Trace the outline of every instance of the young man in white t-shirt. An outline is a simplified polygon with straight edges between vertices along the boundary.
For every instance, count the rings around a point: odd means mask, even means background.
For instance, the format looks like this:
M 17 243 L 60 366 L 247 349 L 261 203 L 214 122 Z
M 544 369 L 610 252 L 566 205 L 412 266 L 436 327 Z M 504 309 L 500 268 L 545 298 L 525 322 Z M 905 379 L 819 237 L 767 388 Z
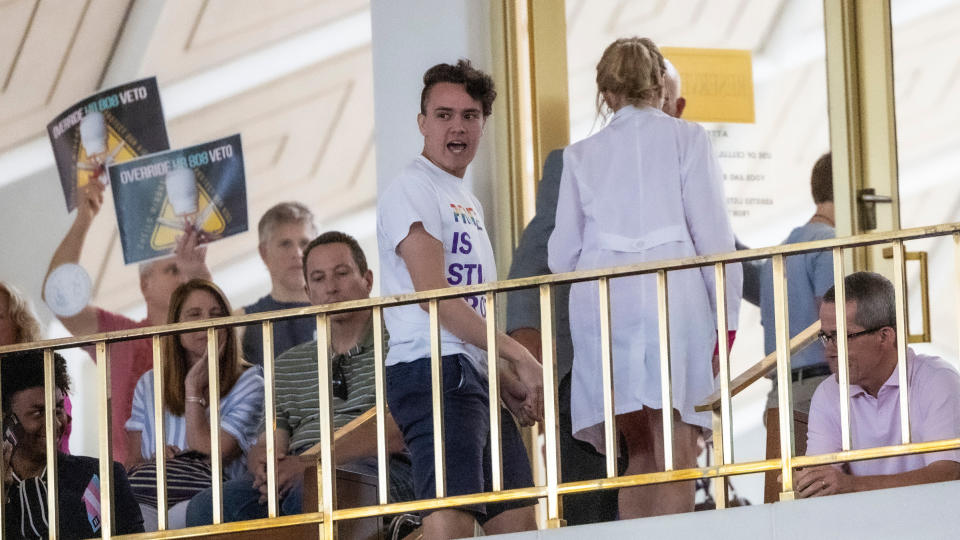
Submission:
M 497 279 L 495 263 L 479 201 L 462 183 L 466 169 L 475 155 L 496 94 L 492 79 L 463 59 L 455 65 L 439 64 L 425 72 L 418 125 L 424 138 L 423 153 L 401 172 L 378 198 L 378 231 L 383 295 L 391 295 L 481 283 Z M 489 415 L 486 373 L 486 307 L 481 296 L 441 301 L 439 309 L 443 371 L 447 496 L 490 491 Z M 387 358 L 387 400 L 412 455 L 416 498 L 434 498 L 435 490 L 430 364 L 430 338 L 427 303 L 384 310 L 391 344 Z M 474 520 L 479 521 L 488 535 L 536 528 L 531 500 L 438 510 L 423 518 L 426 538 L 456 538 L 473 535 Z M 543 406 L 541 367 L 525 348 L 504 334 L 499 335 L 502 399 L 523 425 L 542 420 Z M 533 486 L 528 458 L 511 415 L 504 413 L 501 429 L 505 489 Z

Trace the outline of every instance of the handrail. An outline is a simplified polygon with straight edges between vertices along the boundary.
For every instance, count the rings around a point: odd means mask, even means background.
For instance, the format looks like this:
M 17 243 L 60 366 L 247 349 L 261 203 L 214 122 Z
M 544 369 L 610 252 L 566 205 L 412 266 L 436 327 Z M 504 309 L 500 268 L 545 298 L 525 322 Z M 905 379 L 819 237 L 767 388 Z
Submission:
M 673 470 L 670 466 L 664 472 L 561 483 L 556 456 L 558 445 L 555 428 L 556 373 L 551 322 L 553 285 L 658 273 L 658 295 L 665 295 L 667 271 L 713 266 L 722 284 L 724 265 L 773 256 L 775 295 L 778 308 L 777 329 L 779 351 L 797 350 L 813 339 L 819 328 L 812 326 L 791 340 L 786 325 L 785 256 L 833 249 L 838 298 L 839 352 L 843 359 L 846 341 L 843 305 L 843 249 L 892 242 L 895 256 L 898 329 L 905 314 L 903 263 L 903 241 L 952 235 L 960 264 L 960 223 L 954 223 L 713 255 L 536 277 L 279 311 L 173 324 L 0 347 L 0 355 L 16 351 L 44 349 L 46 356 L 53 350 L 96 343 L 100 359 L 101 413 L 105 419 L 109 412 L 107 343 L 202 330 L 208 331 L 208 346 L 216 351 L 216 333 L 213 329 L 261 323 L 264 334 L 270 335 L 273 321 L 315 316 L 318 340 L 318 388 L 322 415 L 321 462 L 317 472 L 322 511 L 299 516 L 299 523 L 320 522 L 325 535 L 332 535 L 337 521 L 407 510 L 437 509 L 472 503 L 505 501 L 531 497 L 546 497 L 549 526 L 559 526 L 561 520 L 559 496 L 575 492 L 687 480 L 700 477 L 718 477 L 721 487 L 726 476 L 780 469 L 784 477 L 782 497 L 793 496 L 792 472 L 795 467 L 832 462 L 839 462 L 960 447 L 960 439 L 899 445 L 882 448 L 850 451 L 821 456 L 793 456 L 792 423 L 781 419 L 781 458 L 749 463 L 733 463 L 732 444 L 714 467 Z M 431 389 L 435 410 L 442 401 L 439 379 L 439 347 L 438 300 L 486 294 L 490 311 L 486 322 L 489 334 L 497 328 L 492 303 L 496 293 L 539 286 L 541 313 L 543 322 L 544 384 L 546 407 L 547 483 L 532 487 L 388 504 L 384 495 L 379 506 L 336 510 L 332 418 L 332 398 L 329 390 L 332 366 L 326 353 L 329 336 L 329 315 L 371 309 L 375 336 L 383 332 L 382 308 L 429 302 L 430 308 L 433 371 Z M 765 374 L 775 360 L 780 378 L 780 415 L 788 419 L 791 410 L 788 357 L 769 355 L 732 381 L 739 390 Z M 715 449 L 719 435 L 730 436 L 732 422 L 721 417 L 730 414 L 729 385 L 724 383 L 720 412 L 711 403 L 706 410 L 713 410 Z M 155 533 L 144 537 L 185 537 L 204 531 L 242 530 L 244 526 L 218 523 L 210 528 Z M 669 387 L 669 353 L 661 356 L 661 376 Z M 379 370 L 385 362 L 382 343 L 374 355 Z M 715 496 L 719 508 L 726 504 L 725 490 L 720 489 Z M 382 422 L 377 422 L 378 448 L 385 439 Z M 109 457 L 110 439 L 108 430 L 100 442 Z M 385 393 L 382 380 L 375 385 L 379 401 Z M 272 350 L 265 350 L 264 365 L 272 365 Z M 659 303 L 660 319 L 667 318 L 665 301 Z M 490 397 L 492 404 L 500 400 L 493 384 Z M 381 472 L 380 491 L 386 493 L 385 476 Z M 105 519 L 112 517 L 112 508 L 104 504 Z M 721 349 L 721 362 L 728 366 L 729 356 Z M 52 421 L 46 427 L 48 440 L 53 438 Z M 902 349 L 897 362 L 905 374 Z M 905 401 L 906 384 L 901 385 L 901 404 Z M 439 431 L 434 434 L 442 450 L 442 439 Z M 722 285 L 716 295 L 723 306 Z M 443 463 L 438 464 L 438 479 L 443 473 Z M 109 493 L 111 479 L 104 477 L 107 482 L 105 493 Z M 219 380 L 215 373 L 208 374 L 214 382 Z M 57 495 L 50 490 L 50 505 Z M 274 524 L 289 523 L 282 518 Z M 664 400 L 673 403 L 669 393 Z M 612 386 L 603 391 L 612 394 Z M 845 364 L 840 362 L 841 375 Z
M 346 437 L 362 431 L 366 431 L 374 428 L 376 419 L 375 417 L 376 409 L 372 407 L 335 431 L 334 436 L 334 442 L 335 444 Z M 319 456 L 321 445 L 320 443 L 316 443 L 305 451 L 300 454 L 301 457 Z
M 730 398 L 735 396 L 755 382 L 767 375 L 777 367 L 777 352 L 773 351 L 731 381 Z M 791 355 L 802 350 L 815 341 L 820 330 L 820 321 L 818 320 L 791 339 L 790 344 L 790 351 Z M 721 398 L 719 389 L 710 394 L 700 405 L 695 406 L 695 412 L 706 412 L 720 408 Z
M 449 299 L 473 296 L 488 292 L 505 292 L 536 287 L 542 285 L 558 285 L 597 280 L 602 277 L 615 278 L 702 267 L 720 263 L 729 264 L 767 258 L 776 255 L 795 255 L 835 248 L 852 248 L 898 241 L 908 241 L 960 233 L 960 222 L 866 234 L 849 237 L 742 250 L 729 253 L 674 259 L 600 269 L 586 270 L 507 280 L 406 294 L 380 297 L 243 315 L 235 315 L 199 321 L 175 323 L 73 337 L 58 338 L 0 347 L 0 355 L 14 352 L 47 348 L 60 349 L 90 345 L 100 341 L 113 342 L 213 328 L 222 328 L 326 314 L 332 314 L 421 303 L 434 299 Z

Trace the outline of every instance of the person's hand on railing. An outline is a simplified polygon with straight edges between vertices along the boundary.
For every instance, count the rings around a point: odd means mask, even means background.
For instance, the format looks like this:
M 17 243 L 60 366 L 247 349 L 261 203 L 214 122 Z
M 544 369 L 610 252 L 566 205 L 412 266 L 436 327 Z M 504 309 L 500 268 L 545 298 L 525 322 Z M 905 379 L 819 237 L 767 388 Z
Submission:
M 853 476 L 844 472 L 841 468 L 831 465 L 825 466 L 800 469 L 795 470 L 795 489 L 798 496 L 802 498 L 830 495 L 841 493 L 848 493 L 853 491 L 852 486 Z

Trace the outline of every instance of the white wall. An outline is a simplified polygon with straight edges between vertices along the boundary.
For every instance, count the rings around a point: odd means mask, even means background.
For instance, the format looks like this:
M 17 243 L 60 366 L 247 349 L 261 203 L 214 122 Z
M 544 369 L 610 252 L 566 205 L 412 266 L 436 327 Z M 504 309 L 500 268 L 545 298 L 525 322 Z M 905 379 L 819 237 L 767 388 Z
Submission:
M 881 540 L 886 539 L 940 539 L 957 538 L 960 527 L 960 514 L 956 510 L 957 495 L 960 491 L 960 481 L 860 493 L 693 513 L 505 535 L 499 538 L 559 540 L 589 538 L 617 539 L 654 538 L 692 539 L 707 538 L 715 540 L 767 539 L 796 540 L 816 538 Z
M 416 117 L 419 112 L 423 73 L 437 63 L 454 63 L 461 58 L 469 58 L 478 69 L 492 73 L 490 9 L 488 2 L 465 0 L 426 0 L 415 2 L 398 2 L 390 0 L 372 0 L 371 5 L 374 86 L 375 138 L 378 186 L 381 191 L 423 148 L 423 139 L 417 127 Z M 467 184 L 478 197 L 484 208 L 492 243 L 496 246 L 497 227 L 494 218 L 494 182 L 491 176 L 494 170 L 494 142 L 496 135 L 496 118 L 491 116 L 488 120 L 481 146 L 465 177 Z M 504 266 L 499 274 L 507 274 Z M 505 260 L 500 253 L 497 260 Z

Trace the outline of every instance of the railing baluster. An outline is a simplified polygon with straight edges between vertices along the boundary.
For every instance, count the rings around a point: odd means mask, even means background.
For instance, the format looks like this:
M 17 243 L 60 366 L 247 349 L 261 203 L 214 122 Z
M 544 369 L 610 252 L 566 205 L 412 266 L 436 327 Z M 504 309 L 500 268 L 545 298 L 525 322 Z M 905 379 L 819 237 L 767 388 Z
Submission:
M 265 419 L 264 417 L 266 451 L 267 505 L 268 517 L 272 518 L 279 515 L 278 507 L 279 503 L 277 492 L 276 431 L 275 371 L 275 364 L 273 338 L 273 322 L 269 320 L 261 322 L 262 354 L 263 362 Z M 251 327 L 248 331 L 255 331 Z
M 954 233 L 952 237 L 954 245 L 954 274 L 955 300 L 956 304 L 955 309 L 955 314 L 958 326 L 960 326 L 960 233 Z M 958 341 L 958 345 L 960 345 L 960 328 L 958 328 L 957 335 Z
M 332 364 L 330 360 L 330 336 L 329 319 L 327 314 L 319 314 L 316 318 L 318 364 L 319 416 L 321 427 L 321 441 L 320 464 L 318 471 L 319 498 L 323 520 L 320 526 L 322 539 L 336 539 L 336 529 L 333 519 L 333 513 L 336 508 L 336 490 L 335 465 L 333 451 L 333 441 Z
M 503 487 L 501 428 L 499 375 L 498 364 L 499 357 L 497 339 L 496 296 L 494 292 L 487 292 L 485 296 L 486 308 L 486 325 L 487 357 L 489 388 L 488 396 L 490 417 L 491 465 L 492 487 L 493 491 L 501 491 Z
M 541 343 L 543 378 L 544 410 L 544 424 L 546 459 L 547 495 L 547 528 L 556 528 L 562 526 L 562 506 L 559 497 L 558 487 L 560 478 L 560 458 L 558 422 L 556 351 L 554 341 L 553 293 L 551 284 L 542 284 L 539 288 L 541 323 Z
M 908 382 L 907 347 L 909 333 L 907 313 L 906 282 L 904 244 L 902 240 L 893 242 L 894 266 L 894 284 L 896 307 L 896 321 L 898 370 L 900 401 L 901 439 L 903 444 L 909 444 L 911 440 L 909 409 Z
M 728 341 L 728 328 L 726 294 L 726 275 L 724 263 L 716 263 L 715 268 L 716 304 L 717 305 L 719 372 L 721 391 L 722 448 L 724 460 L 721 464 L 727 464 L 732 462 L 733 452 L 732 429 L 732 411 L 730 389 L 730 363 Z
M 660 366 L 664 459 L 665 471 L 674 470 L 673 427 L 672 382 L 669 336 L 670 332 L 669 325 L 669 315 L 668 282 L 666 270 L 657 270 L 657 283 L 659 334 Z
M 105 341 L 97 341 L 96 348 L 97 365 L 100 384 L 99 402 L 100 438 L 99 460 L 100 480 L 100 497 L 101 533 L 104 538 L 110 538 L 113 534 L 115 522 L 113 507 L 113 486 L 112 429 L 111 421 L 112 393 L 110 371 L 110 358 L 109 349 Z M 128 449 L 128 451 L 139 451 L 139 449 Z
M 833 252 L 834 274 L 834 284 L 837 333 L 836 345 L 838 352 L 838 378 L 840 393 L 841 448 L 845 451 L 851 449 L 850 412 L 850 389 L 846 310 L 845 285 L 845 262 L 843 248 L 834 248 Z
M 792 383 L 789 341 L 789 320 L 785 256 L 775 254 L 772 259 L 777 366 L 778 395 L 782 491 L 780 496 L 781 500 L 790 500 L 794 498 L 793 473 L 792 461 L 794 456 L 794 423 L 792 401 Z
M 721 406 L 718 416 L 714 410 L 714 421 L 720 424 L 714 426 L 715 433 L 719 427 L 720 437 L 720 449 L 714 448 L 717 466 L 732 463 L 733 453 L 732 428 L 732 414 L 730 380 L 730 363 L 728 341 L 728 324 L 726 290 L 726 275 L 725 266 L 723 262 L 715 264 L 715 289 L 717 312 L 718 352 L 719 360 L 719 375 L 721 395 Z M 725 476 L 720 478 L 716 485 L 714 498 L 718 509 L 727 507 L 727 484 Z M 714 444 L 718 442 L 715 437 Z
M 154 386 L 154 411 L 155 443 L 154 447 L 156 467 L 157 501 L 157 514 L 158 530 L 163 531 L 168 529 L 168 516 L 165 449 L 166 449 L 166 432 L 164 422 L 164 405 L 163 398 L 164 368 L 162 356 L 161 337 L 157 335 L 153 335 L 152 340 Z M 140 448 L 128 448 L 128 452 L 140 452 Z
M 49 539 L 57 539 L 60 535 L 58 502 L 59 484 L 59 476 L 57 467 L 58 439 L 56 435 L 56 425 L 57 421 L 56 412 L 57 390 L 55 378 L 54 351 L 48 348 L 43 350 L 44 388 L 46 462 L 47 486 L 47 517 L 49 529 Z
M 389 500 L 389 471 L 390 457 L 387 452 L 386 429 L 386 418 L 387 412 L 385 382 L 385 361 L 383 332 L 384 328 L 382 307 L 373 307 L 372 314 L 372 324 L 374 341 L 375 399 L 377 430 L 378 482 L 378 499 L 380 504 L 387 504 Z
M 446 497 L 444 438 L 444 423 L 442 394 L 443 384 L 441 338 L 441 329 L 439 321 L 439 305 L 437 299 L 430 299 L 429 304 L 429 315 L 431 362 L 431 383 L 434 436 L 434 457 L 436 498 Z
M 601 327 L 608 476 L 612 476 L 610 443 L 616 434 L 610 310 L 610 280 L 631 273 L 657 273 L 661 378 L 664 415 L 665 460 L 669 473 L 561 485 L 557 425 L 557 384 L 552 302 L 553 277 L 519 282 L 505 287 L 539 286 L 544 377 L 547 484 L 511 493 L 507 498 L 547 497 L 548 527 L 562 524 L 562 495 L 599 488 L 624 487 L 709 477 L 716 478 L 718 508 L 725 506 L 725 482 L 728 475 L 753 473 L 779 468 L 783 479 L 783 499 L 794 498 L 792 468 L 949 450 L 960 445 L 960 438 L 911 444 L 907 379 L 906 336 L 908 330 L 904 240 L 947 235 L 953 235 L 956 278 L 960 281 L 960 226 L 938 226 L 934 232 L 917 230 L 815 243 L 815 247 L 798 246 L 794 252 L 780 248 L 752 251 L 747 258 L 773 255 L 777 345 L 781 459 L 733 463 L 730 355 L 726 339 L 725 265 L 741 260 L 730 255 L 700 260 L 685 260 L 618 270 L 602 275 L 600 271 L 573 273 L 561 279 L 577 281 L 597 280 L 601 311 Z M 844 251 L 849 246 L 892 242 L 894 246 L 898 347 L 902 444 L 870 449 L 850 450 L 849 371 L 847 361 Z M 839 363 L 838 374 L 841 384 L 842 451 L 816 456 L 795 456 L 790 375 L 788 288 L 785 263 L 787 254 L 811 250 L 833 250 L 836 294 Z M 720 403 L 713 412 L 715 467 L 681 471 L 673 470 L 672 398 L 667 271 L 697 265 L 715 265 L 720 367 Z M 333 538 L 338 521 L 435 506 L 438 502 L 389 504 L 389 458 L 387 454 L 385 376 L 382 310 L 396 302 L 424 301 L 430 304 L 432 398 L 437 425 L 438 499 L 445 496 L 442 394 L 442 364 L 438 299 L 420 296 L 354 302 L 346 309 L 371 308 L 377 333 L 375 337 L 379 485 L 379 506 L 336 511 L 334 459 L 329 321 L 328 313 L 317 316 L 318 345 L 325 362 L 318 366 L 322 427 L 317 489 L 322 507 L 320 533 Z M 106 340 L 151 338 L 154 355 L 154 394 L 157 466 L 158 526 L 168 528 L 164 454 L 162 338 L 148 329 L 31 344 L 0 347 L 0 351 L 17 350 L 43 351 L 46 452 L 49 493 L 46 503 L 52 537 L 58 536 L 56 420 L 56 381 L 53 349 L 92 343 L 96 347 L 100 438 L 101 535 L 108 538 L 115 533 L 110 380 L 111 363 Z M 199 324 L 192 331 L 206 330 L 208 339 L 212 466 L 214 478 L 215 522 L 222 521 L 222 459 L 220 447 L 218 329 Z M 484 295 L 489 312 L 487 323 L 492 445 L 498 445 L 498 402 L 495 296 L 500 289 L 465 292 Z M 272 320 L 263 321 L 266 411 L 269 448 L 275 425 Z M 493 450 L 494 490 L 502 491 L 502 455 Z M 503 493 L 455 498 L 458 504 L 488 502 L 504 498 Z M 268 450 L 274 469 L 270 473 L 274 495 L 272 514 L 277 514 L 275 448 Z M 816 324 L 797 339 L 796 347 L 811 340 Z M 769 359 L 747 372 L 767 369 Z M 960 286 L 958 282 L 956 303 L 960 313 Z M 5 518 L 0 508 L 0 531 Z M 240 317 L 240 325 L 251 321 Z
M 220 438 L 220 385 L 219 352 L 217 329 L 212 327 L 207 329 L 207 346 L 209 405 L 210 441 L 212 481 L 212 498 L 213 524 L 219 524 L 223 522 L 222 488 L 223 468 Z
M 722 423 L 720 410 L 715 408 L 711 411 L 712 419 L 713 462 L 717 465 L 723 464 L 725 460 L 722 437 Z M 713 495 L 717 509 L 728 508 L 728 501 L 727 476 L 718 476 L 713 483 Z
M 613 371 L 611 316 L 609 278 L 598 278 L 598 289 L 600 320 L 601 361 L 603 393 L 606 474 L 609 479 L 617 475 L 617 446 L 615 407 L 615 395 Z
M 6 418 L 7 411 L 3 409 L 2 405 L 3 401 L 2 385 L 3 369 L 0 369 L 0 419 Z M 0 531 L 6 531 L 6 523 L 5 504 L 0 504 Z M 5 482 L 0 482 L 0 502 L 6 502 L 8 494 L 8 489 Z M 6 478 L 6 470 L 2 456 L 0 453 L 0 479 Z M 0 357 L 0 368 L 7 363 L 3 361 L 2 354 Z M 0 429 L 3 429 L 2 421 L 0 421 Z M 0 443 L 0 452 L 2 452 L 2 443 Z

